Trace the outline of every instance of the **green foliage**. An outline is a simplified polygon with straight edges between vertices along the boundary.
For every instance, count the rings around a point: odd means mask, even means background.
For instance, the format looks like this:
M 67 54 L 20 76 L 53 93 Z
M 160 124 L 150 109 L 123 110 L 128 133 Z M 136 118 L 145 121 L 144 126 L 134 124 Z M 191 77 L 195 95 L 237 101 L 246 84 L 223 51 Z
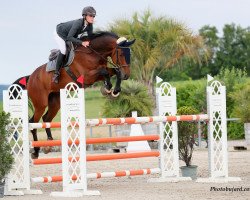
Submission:
M 164 80 L 165 80 L 172 81 L 170 80 L 179 81 L 184 81 L 191 80 L 190 76 L 188 75 L 186 70 L 187 70 L 186 68 L 184 69 L 183 70 L 181 66 L 179 67 L 177 67 L 166 69 L 163 74 L 162 72 L 161 78 Z M 195 70 L 198 71 L 200 70 Z
M 227 88 L 227 92 L 230 93 L 234 91 L 234 87 L 238 84 L 241 84 L 246 82 L 247 80 L 247 73 L 245 67 L 244 69 L 240 69 L 233 67 L 231 69 L 227 68 L 222 68 L 218 75 L 214 77 L 217 79 L 221 81 Z
M 121 87 L 122 87 L 122 91 L 118 98 L 112 99 L 107 98 L 104 103 L 103 109 L 103 113 L 104 117 L 130 117 L 132 111 L 137 111 L 139 117 L 140 116 L 148 116 L 152 115 L 152 110 L 154 106 L 154 104 L 151 95 L 149 95 L 147 88 L 141 83 L 131 80 L 126 80 L 128 81 L 123 81 Z
M 178 71 L 171 69 L 166 71 L 162 76 L 163 77 L 167 76 L 168 80 L 189 80 L 185 77 L 188 77 L 194 80 L 202 78 L 208 74 L 214 76 L 220 73 L 223 68 L 226 68 L 232 71 L 232 67 L 246 71 L 250 76 L 250 27 L 243 28 L 234 24 L 226 24 L 223 29 L 223 35 L 221 36 L 218 35 L 218 31 L 216 27 L 207 25 L 202 27 L 199 31 L 200 36 L 202 37 L 205 44 L 206 48 L 209 53 L 210 57 L 205 60 L 201 60 L 201 63 L 197 64 L 187 59 L 183 59 L 181 63 L 180 61 L 178 64 L 180 70 Z M 178 73 L 182 74 L 181 77 Z M 173 76 L 170 75 L 173 74 Z
M 244 123 L 250 123 L 250 84 L 246 85 L 240 85 L 236 91 L 230 94 L 230 96 L 234 101 L 234 103 L 233 114 L 237 117 L 241 118 L 241 121 Z
M 245 134 L 244 133 L 244 124 L 241 122 L 235 121 L 231 121 L 233 122 L 228 122 L 227 125 L 228 139 L 236 140 L 239 139 L 244 139 Z
M 0 112 L 4 111 L 3 110 L 3 103 L 4 102 L 0 101 Z
M 152 16 L 150 10 L 146 10 L 141 17 L 138 13 L 134 13 L 132 20 L 122 19 L 116 20 L 114 24 L 109 28 L 113 31 L 128 38 L 136 38 L 136 42 L 132 47 L 133 52 L 132 57 L 132 76 L 137 80 L 142 82 L 150 88 L 153 84 L 154 77 L 169 68 L 173 67 L 185 57 L 198 62 L 206 55 L 206 50 L 204 47 L 202 38 L 194 34 L 183 24 L 173 19 L 164 16 L 158 17 Z
M 226 87 L 227 97 L 226 95 L 227 101 L 227 116 L 232 117 L 233 117 L 232 114 L 233 109 L 236 104 L 235 104 L 232 93 L 235 93 L 235 89 L 237 88 L 237 84 L 238 85 L 244 84 L 247 80 L 247 74 L 245 70 L 237 69 L 233 67 L 232 69 L 224 68 L 223 67 L 219 74 L 215 78 L 221 81 Z
M 226 87 L 227 110 L 227 116 L 230 118 L 240 117 L 235 110 L 241 105 L 237 102 L 235 98 L 237 98 L 240 93 L 241 95 L 241 90 L 249 84 L 248 82 L 247 73 L 245 69 L 238 69 L 234 67 L 230 68 L 232 69 L 226 68 L 222 68 L 220 72 L 215 78 L 221 81 Z M 242 123 L 234 122 L 230 122 L 228 125 L 228 138 L 231 139 L 240 139 L 244 138 L 244 130 L 243 125 Z
M 231 70 L 234 66 L 235 67 L 242 70 L 250 64 L 250 29 L 248 28 L 243 28 L 234 24 L 226 24 L 223 29 L 223 35 L 219 40 L 218 46 L 216 46 L 216 52 L 211 62 L 212 64 L 211 74 L 214 75 L 218 74 L 221 70 L 221 69 L 226 67 L 227 68 Z M 248 68 L 248 73 L 250 72 L 249 66 Z
M 198 81 L 188 81 L 176 82 L 174 85 L 176 86 L 177 96 L 177 105 L 178 107 L 187 106 L 191 106 L 200 111 L 206 113 L 206 82 L 205 80 L 202 80 Z
M 4 178 L 10 171 L 12 167 L 14 160 L 11 153 L 11 147 L 7 139 L 9 138 L 10 133 L 6 128 L 9 123 L 9 114 L 4 113 L 6 112 L 1 112 L 0 115 L 0 161 L 1 159 L 0 166 L 0 180 L 1 182 Z
M 218 34 L 218 31 L 216 27 L 212 26 L 204 25 L 206 26 L 204 26 L 199 30 L 199 34 L 204 38 L 205 42 L 205 44 L 209 46 L 210 48 L 210 52 L 211 50 L 213 54 L 213 56 L 215 52 L 217 47 L 219 46 L 219 38 L 217 34 Z
M 231 69 L 234 65 L 235 66 L 239 69 L 243 69 L 242 70 L 250 64 L 250 29 L 248 28 L 243 28 L 234 24 L 226 24 L 223 29 L 223 37 L 220 39 L 219 50 L 216 55 L 216 59 L 215 60 L 217 67 L 227 67 Z
M 179 151 L 179 155 L 180 159 L 184 161 L 187 167 L 191 165 L 192 156 L 195 142 L 195 135 L 198 131 L 196 122 L 178 122 L 178 139 Z M 184 107 L 180 107 L 177 112 L 178 115 L 189 115 L 198 114 L 198 110 L 190 106 L 182 106 Z

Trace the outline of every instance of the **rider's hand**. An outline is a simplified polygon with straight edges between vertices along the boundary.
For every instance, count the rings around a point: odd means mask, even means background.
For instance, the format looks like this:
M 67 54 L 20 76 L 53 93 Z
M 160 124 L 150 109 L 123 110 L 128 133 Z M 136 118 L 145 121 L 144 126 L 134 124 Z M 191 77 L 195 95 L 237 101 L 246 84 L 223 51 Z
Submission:
M 83 43 L 82 41 L 82 45 L 85 47 L 88 47 L 89 45 L 89 41 L 85 41 Z

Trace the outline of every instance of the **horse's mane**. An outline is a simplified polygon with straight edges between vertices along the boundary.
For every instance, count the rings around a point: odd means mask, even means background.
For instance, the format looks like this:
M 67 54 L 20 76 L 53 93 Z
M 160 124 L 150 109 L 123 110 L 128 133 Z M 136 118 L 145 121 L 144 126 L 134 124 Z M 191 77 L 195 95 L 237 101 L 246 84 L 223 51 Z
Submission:
M 90 40 L 93 40 L 99 37 L 104 36 L 109 36 L 113 37 L 117 39 L 119 38 L 118 35 L 112 32 L 104 31 L 96 31 L 98 32 L 94 32 L 90 37 Z

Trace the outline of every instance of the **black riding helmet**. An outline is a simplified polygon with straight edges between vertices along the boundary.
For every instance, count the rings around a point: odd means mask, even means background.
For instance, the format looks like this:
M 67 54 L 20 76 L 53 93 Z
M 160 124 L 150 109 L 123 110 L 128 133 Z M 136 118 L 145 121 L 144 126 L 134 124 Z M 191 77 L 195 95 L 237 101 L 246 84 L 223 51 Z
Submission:
M 85 7 L 84 7 L 82 11 L 82 16 L 90 15 L 94 15 L 95 16 L 96 15 L 96 11 L 93 7 L 89 6 Z

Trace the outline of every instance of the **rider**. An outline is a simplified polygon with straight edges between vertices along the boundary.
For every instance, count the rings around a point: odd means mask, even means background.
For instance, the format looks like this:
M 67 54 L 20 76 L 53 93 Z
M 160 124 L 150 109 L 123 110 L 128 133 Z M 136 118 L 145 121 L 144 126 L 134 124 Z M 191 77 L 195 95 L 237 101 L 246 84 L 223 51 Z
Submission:
M 83 8 L 82 13 L 83 18 L 58 24 L 54 33 L 54 36 L 57 43 L 59 47 L 60 52 L 59 53 L 56 65 L 56 69 L 52 80 L 54 83 L 58 83 L 59 81 L 60 72 L 66 52 L 66 41 L 69 41 L 75 44 L 81 45 L 85 47 L 89 46 L 89 38 L 90 36 L 93 32 L 93 25 L 94 19 L 96 15 L 96 11 L 93 7 L 89 6 Z M 86 36 L 83 42 L 81 39 L 84 36 Z

